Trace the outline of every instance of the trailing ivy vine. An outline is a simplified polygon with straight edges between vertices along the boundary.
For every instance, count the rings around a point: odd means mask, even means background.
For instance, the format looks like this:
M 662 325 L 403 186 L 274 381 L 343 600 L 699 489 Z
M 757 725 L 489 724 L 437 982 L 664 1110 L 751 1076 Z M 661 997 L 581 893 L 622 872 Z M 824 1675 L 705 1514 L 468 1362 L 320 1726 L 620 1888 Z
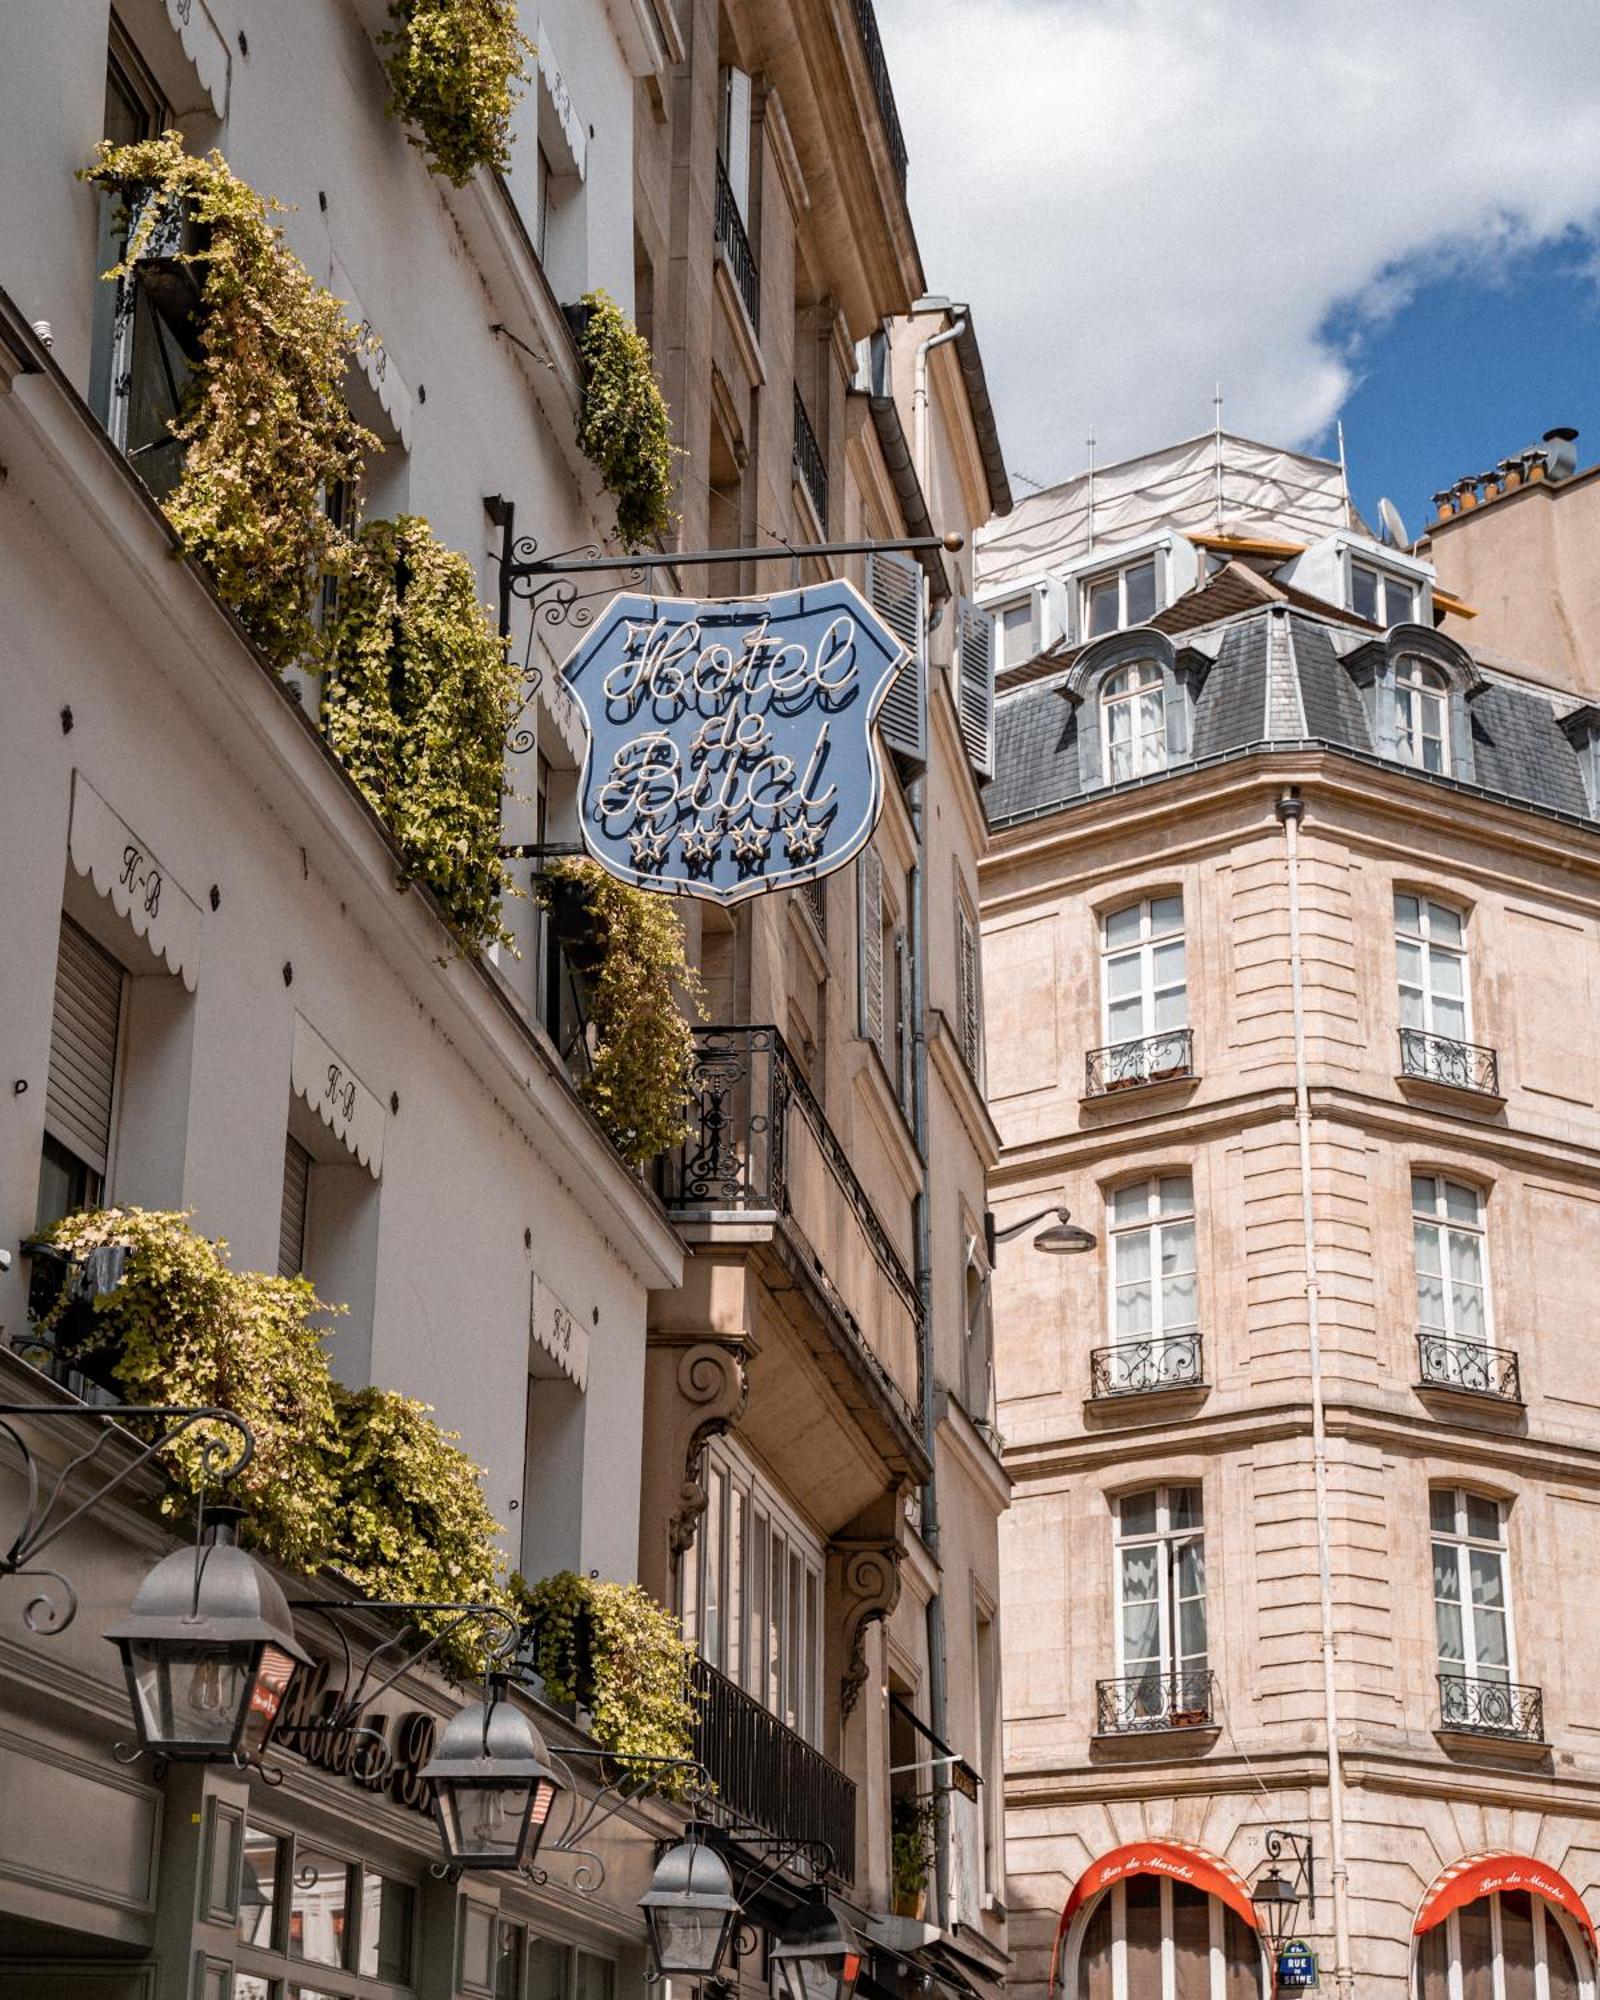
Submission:
M 582 371 L 582 396 L 578 433 L 579 447 L 595 465 L 617 504 L 617 533 L 626 545 L 633 548 L 649 536 L 667 534 L 675 520 L 671 504 L 674 449 L 668 408 L 654 371 L 650 346 L 603 289 L 583 295 L 584 320 L 579 342 Z
M 347 370 L 359 340 L 337 301 L 290 252 L 270 217 L 284 210 L 237 179 L 219 152 L 192 156 L 175 130 L 122 147 L 102 142 L 85 178 L 122 198 L 130 224 L 122 261 L 104 276 L 118 284 L 121 310 L 147 254 L 191 268 L 201 296 L 198 355 L 172 435 L 183 445 L 182 476 L 162 505 L 186 553 L 197 558 L 264 654 L 278 667 L 315 657 L 320 643 L 314 620 L 322 569 L 341 555 L 344 537 L 326 513 L 322 497 L 339 482 L 355 479 L 364 453 L 378 449 L 378 440 L 351 417 L 344 395 Z
M 498 910 L 512 883 L 499 854 L 506 732 L 516 712 L 518 682 L 506 648 L 478 600 L 476 580 L 467 559 L 439 544 L 424 519 L 368 522 L 359 530 L 342 574 L 324 668 L 322 725 L 332 748 L 400 845 L 408 877 L 423 881 L 436 895 L 465 950 L 510 940 Z
M 622 1156 L 636 1166 L 680 1144 L 686 1133 L 695 1054 L 692 1030 L 678 1004 L 679 994 L 698 1011 L 702 995 L 698 977 L 686 962 L 682 926 L 668 899 L 624 885 L 587 858 L 553 861 L 539 882 L 539 895 L 547 908 L 571 886 L 586 934 L 566 944 L 581 965 L 594 967 L 590 988 L 591 1064 L 578 1090 Z
M 378 38 L 393 95 L 389 110 L 415 129 L 407 137 L 426 155 L 428 168 L 462 187 L 480 166 L 504 172 L 510 164 L 510 116 L 527 78 L 527 59 L 537 52 L 519 28 L 515 0 L 390 0 L 388 28 Z
M 624 1756 L 686 1758 L 691 1755 L 695 1712 L 689 1675 L 694 1655 L 676 1618 L 637 1585 L 619 1584 L 567 1570 L 529 1586 L 518 1576 L 511 1585 L 526 1629 L 527 1654 L 553 1702 L 573 1702 L 590 1711 L 595 1742 Z M 674 1796 L 684 1792 L 686 1773 L 662 1775 L 641 1764 L 637 1773 Z

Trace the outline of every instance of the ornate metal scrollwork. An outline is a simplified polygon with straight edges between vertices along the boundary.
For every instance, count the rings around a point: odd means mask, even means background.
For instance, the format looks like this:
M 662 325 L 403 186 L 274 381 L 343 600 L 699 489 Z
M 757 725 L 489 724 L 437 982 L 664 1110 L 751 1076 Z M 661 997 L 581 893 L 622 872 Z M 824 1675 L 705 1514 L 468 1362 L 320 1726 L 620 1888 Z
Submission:
M 1086 1058 L 1085 1096 L 1095 1097 L 1144 1085 L 1193 1078 L 1193 1030 L 1185 1028 L 1090 1050 Z
M 76 1590 L 61 1572 L 37 1561 L 39 1556 L 103 1501 L 129 1481 L 174 1441 L 204 1422 L 218 1423 L 234 1433 L 233 1438 L 209 1437 L 200 1441 L 203 1483 L 230 1479 L 250 1464 L 255 1442 L 248 1425 L 233 1413 L 213 1406 L 51 1405 L 0 1405 L 0 1431 L 20 1452 L 27 1484 L 27 1501 L 20 1527 L 0 1556 L 0 1578 L 19 1575 L 42 1583 L 23 1611 L 28 1629 L 42 1636 L 57 1636 L 71 1625 L 79 1608 Z M 46 1487 L 32 1445 L 18 1423 L 22 1422 L 90 1422 L 103 1426 L 90 1445 L 70 1458 Z M 134 1444 L 140 1442 L 121 1426 L 136 1420 L 157 1420 L 162 1426 L 161 1436 L 141 1446 L 125 1465 L 76 1506 L 64 1505 L 69 1485 L 94 1462 L 115 1434 Z
M 1098 1400 L 1184 1388 L 1204 1387 L 1202 1344 L 1198 1331 L 1115 1344 L 1091 1351 L 1091 1398 Z
M 1461 1674 L 1439 1674 L 1441 1727 L 1462 1732 L 1534 1742 L 1544 1742 L 1543 1696 L 1541 1687 Z
M 1208 1726 L 1213 1722 L 1214 1674 L 1207 1669 L 1187 1669 L 1174 1672 L 1155 1671 L 1097 1682 L 1097 1734 L 1104 1735 L 1132 1734 Z
M 1496 1049 L 1413 1028 L 1399 1030 L 1401 1075 L 1458 1090 L 1499 1096 L 1498 1055 Z

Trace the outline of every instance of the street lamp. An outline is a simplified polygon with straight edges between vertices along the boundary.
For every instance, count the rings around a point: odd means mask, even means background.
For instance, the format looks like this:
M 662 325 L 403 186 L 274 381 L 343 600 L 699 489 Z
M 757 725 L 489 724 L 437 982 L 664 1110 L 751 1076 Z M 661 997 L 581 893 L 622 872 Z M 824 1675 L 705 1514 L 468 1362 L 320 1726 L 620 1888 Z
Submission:
M 1092 1231 L 1071 1221 L 1069 1210 L 1065 1206 L 1053 1205 L 997 1231 L 989 1217 L 988 1245 L 991 1263 L 996 1246 L 1014 1239 L 1036 1224 L 1049 1218 L 1055 1218 L 1033 1241 L 1033 1248 L 1048 1254 L 1080 1254 L 1095 1250 L 1099 1240 Z
M 175 1551 L 159 1562 L 136 1591 L 128 1621 L 105 1636 L 119 1647 L 130 1693 L 139 1747 L 159 1759 L 234 1762 L 262 1748 L 297 1665 L 310 1663 L 296 1640 L 288 1606 L 279 1585 L 237 1542 L 238 1508 L 212 1508 L 196 1546 Z
M 817 1902 L 798 1914 L 792 1935 L 772 1950 L 770 1955 L 782 2000 L 851 2000 L 862 1965 L 862 1948 L 848 1921 L 825 1902 Z
M 564 1788 L 547 1761 L 549 1750 L 528 1716 L 503 1697 L 505 1679 L 491 1675 L 487 1700 L 466 1703 L 443 1729 L 434 1755 L 418 1776 L 432 1781 L 434 1805 L 448 1864 L 460 1870 L 514 1869 L 522 1867 L 537 1849 L 557 1793 Z
M 1258 1926 L 1271 1940 L 1275 1953 L 1294 1932 L 1300 1905 L 1300 1897 L 1294 1884 L 1285 1877 L 1274 1863 L 1267 1868 L 1251 1890 L 1251 1901 L 1257 1916 Z
M 718 1975 L 742 1906 L 734 1896 L 731 1873 L 719 1852 L 692 1837 L 667 1849 L 658 1862 L 649 1888 L 638 1901 L 648 1924 L 650 1949 L 657 1976 L 713 1981 Z

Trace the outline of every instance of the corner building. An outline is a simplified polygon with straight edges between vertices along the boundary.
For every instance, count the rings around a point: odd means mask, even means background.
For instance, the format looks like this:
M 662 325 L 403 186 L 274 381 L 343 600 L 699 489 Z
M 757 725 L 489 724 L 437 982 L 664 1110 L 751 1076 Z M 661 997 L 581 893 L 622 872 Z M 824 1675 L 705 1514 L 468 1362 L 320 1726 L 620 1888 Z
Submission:
M 1089 2000 L 1219 2000 L 1271 1990 L 1247 1890 L 1261 1875 L 1270 1827 L 1310 1837 L 1317 1879 L 1296 1923 L 1335 1993 L 1445 2000 L 1592 1995 L 1600 1888 L 1600 1761 L 1586 1663 L 1600 1625 L 1600 1469 L 1587 1327 L 1600 1094 L 1589 1023 L 1600 962 L 1600 804 L 1591 775 L 1593 708 L 1534 672 L 1487 665 L 1440 632 L 1429 566 L 1373 540 L 1353 513 L 1315 539 L 1248 510 L 1176 525 L 1199 577 L 1139 623 L 1056 643 L 1003 676 L 982 901 L 990 1101 L 1004 1141 L 991 1192 L 998 1226 L 1061 1203 L 1099 1238 L 1092 1255 L 1048 1257 L 1023 1236 L 1003 1250 L 995 1280 L 1001 1429 L 1015 1498 L 1004 1531 L 1009 1898 L 1019 1992 Z

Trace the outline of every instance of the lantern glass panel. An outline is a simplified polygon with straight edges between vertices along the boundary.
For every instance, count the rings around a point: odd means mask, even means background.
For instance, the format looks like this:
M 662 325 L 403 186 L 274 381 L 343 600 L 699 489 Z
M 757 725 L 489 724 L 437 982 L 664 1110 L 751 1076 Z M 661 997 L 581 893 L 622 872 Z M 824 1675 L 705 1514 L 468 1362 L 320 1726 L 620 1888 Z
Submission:
M 125 1642 L 140 1735 L 148 1748 L 162 1754 L 225 1752 L 233 1744 L 254 1685 L 258 1644 L 196 1643 L 178 1646 L 165 1639 L 136 1639 Z
M 447 1849 L 453 1861 L 468 1864 L 516 1866 L 528 1832 L 536 1786 L 532 1780 L 485 1784 L 446 1779 L 435 1782 L 436 1797 Z
M 650 1912 L 654 1929 L 658 1962 L 663 1973 L 711 1976 L 721 1956 L 724 1934 L 732 1916 L 729 1912 L 677 1907 L 657 1907 Z
M 831 1953 L 828 1957 L 782 1959 L 777 1961 L 780 1969 L 784 2000 L 840 2000 L 840 1959 Z

